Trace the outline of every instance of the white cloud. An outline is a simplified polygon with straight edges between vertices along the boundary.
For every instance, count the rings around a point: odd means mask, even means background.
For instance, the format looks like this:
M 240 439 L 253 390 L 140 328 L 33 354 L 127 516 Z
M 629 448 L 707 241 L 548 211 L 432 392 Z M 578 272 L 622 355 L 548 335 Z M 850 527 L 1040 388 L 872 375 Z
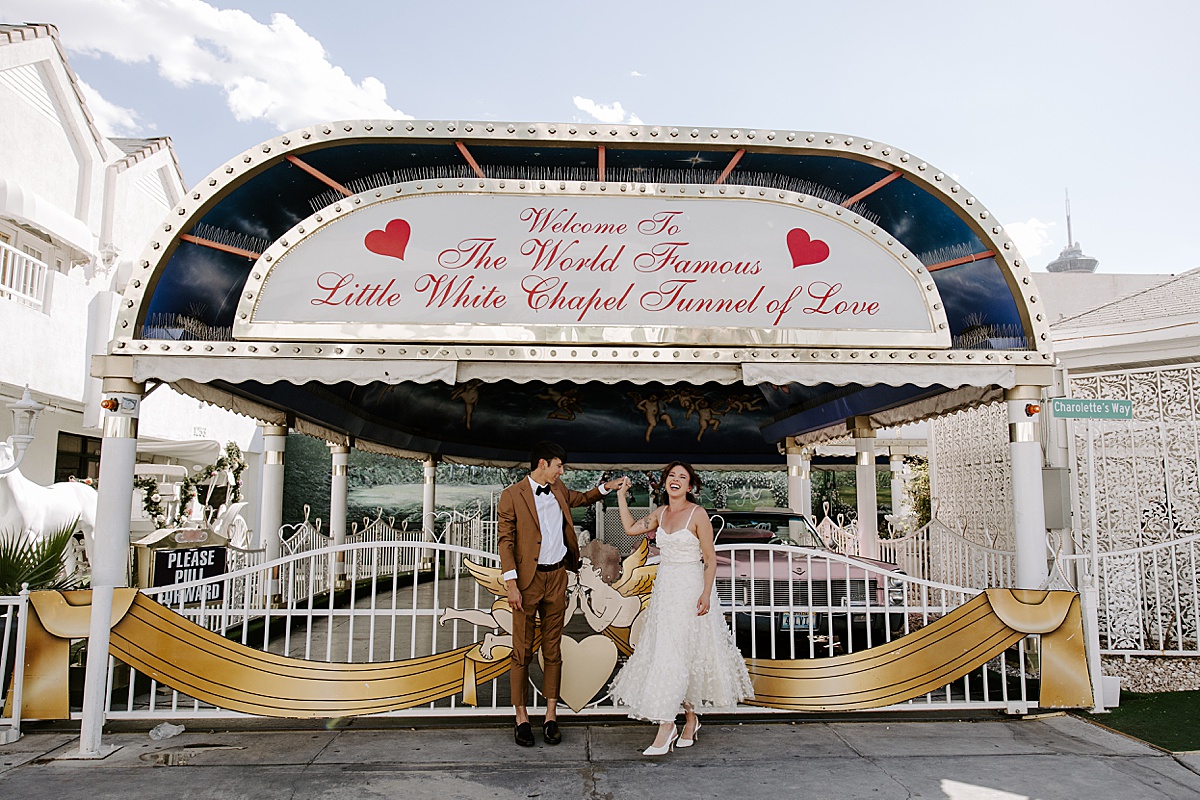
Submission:
M 219 8 L 198 0 L 6 0 L 6 15 L 12 18 L 57 19 L 62 41 L 72 51 L 112 57 L 127 63 L 154 62 L 161 76 L 177 86 L 210 85 L 221 87 L 232 114 L 240 121 L 263 120 L 284 131 L 319 121 L 356 118 L 412 118 L 388 105 L 385 85 L 371 76 L 356 82 L 340 67 L 332 63 L 320 42 L 284 13 L 273 14 L 266 25 L 241 10 Z
M 591 99 L 574 95 L 573 99 L 575 107 L 599 122 L 615 124 L 620 123 L 635 125 L 643 124 L 642 120 L 631 112 L 626 112 L 620 102 L 615 102 L 610 105 L 601 104 Z
M 131 137 L 144 133 L 146 128 L 153 129 L 153 125 L 145 126 L 140 122 L 139 116 L 134 110 L 120 106 L 107 100 L 97 91 L 82 80 L 76 80 L 99 132 L 106 137 Z
M 644 77 L 644 75 L 638 71 L 634 70 L 630 72 L 630 77 Z
M 1056 224 L 1043 222 L 1036 218 L 1032 218 L 1027 221 L 1008 224 L 1004 226 L 1005 230 L 1013 240 L 1021 254 L 1028 260 L 1036 259 L 1044 253 L 1053 251 L 1053 242 L 1048 231 Z

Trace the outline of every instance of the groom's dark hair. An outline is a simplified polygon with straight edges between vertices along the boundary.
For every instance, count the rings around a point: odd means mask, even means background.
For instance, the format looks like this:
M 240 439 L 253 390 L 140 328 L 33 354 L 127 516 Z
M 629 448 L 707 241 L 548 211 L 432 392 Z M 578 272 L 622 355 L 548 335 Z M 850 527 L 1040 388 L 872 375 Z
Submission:
M 555 442 L 549 441 L 543 441 L 536 444 L 532 449 L 530 455 L 530 472 L 537 469 L 540 461 L 544 460 L 549 464 L 554 458 L 558 458 L 562 462 L 566 463 L 566 452 L 563 447 Z

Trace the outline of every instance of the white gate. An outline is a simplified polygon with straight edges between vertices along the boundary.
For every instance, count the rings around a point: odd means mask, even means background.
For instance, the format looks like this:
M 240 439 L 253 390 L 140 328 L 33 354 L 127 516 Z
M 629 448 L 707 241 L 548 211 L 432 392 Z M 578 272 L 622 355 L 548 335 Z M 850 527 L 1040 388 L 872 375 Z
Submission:
M 505 617 L 492 612 L 498 595 L 459 566 L 467 559 L 499 576 L 498 558 L 495 554 L 446 543 L 375 541 L 296 554 L 214 578 L 144 591 L 150 598 L 175 599 L 170 608 L 194 623 L 261 652 L 318 662 L 371 663 L 422 658 L 478 643 L 486 650 L 506 642 Z M 975 597 L 977 590 L 939 584 L 879 568 L 836 554 L 779 545 L 721 545 L 718 591 L 725 617 L 744 656 L 755 658 L 815 658 L 856 652 L 920 630 Z M 1026 681 L 1032 673 L 1025 638 L 990 662 L 936 690 L 886 709 L 998 709 L 1021 714 L 1038 705 Z M 111 658 L 109 718 L 175 718 L 241 716 L 168 688 Z M 456 693 L 386 716 L 510 715 L 508 676 L 504 674 L 478 686 L 476 705 L 466 705 Z M 619 714 L 602 684 L 582 714 Z M 343 563 L 348 587 L 341 593 L 327 590 L 330 564 Z M 568 624 L 568 636 L 603 634 L 587 626 L 595 619 L 585 611 Z M 271 574 L 278 574 L 281 594 L 270 603 L 261 591 Z M 576 576 L 571 588 L 576 610 L 597 596 L 585 598 Z M 732 713 L 791 713 L 744 705 Z M 222 599 L 184 603 L 181 598 L 217 596 Z M 408 565 L 435 565 L 443 568 L 423 572 Z M 532 706 L 542 703 L 534 687 Z M 204 590 L 219 584 L 221 592 Z
M 1175 540 L 1137 548 L 1063 558 L 1064 562 L 1074 565 L 1083 582 L 1095 575 L 1099 594 L 1097 608 L 1100 653 L 1112 655 L 1200 656 L 1200 561 L 1200 533 Z

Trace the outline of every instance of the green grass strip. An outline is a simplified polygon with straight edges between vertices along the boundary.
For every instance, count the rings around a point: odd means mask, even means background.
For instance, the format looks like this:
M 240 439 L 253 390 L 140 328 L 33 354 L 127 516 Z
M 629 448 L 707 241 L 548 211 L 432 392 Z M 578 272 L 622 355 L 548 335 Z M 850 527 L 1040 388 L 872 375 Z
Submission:
M 1190 691 L 1155 693 L 1138 693 L 1122 691 L 1120 705 L 1106 714 L 1096 715 L 1081 713 L 1083 717 L 1120 732 L 1173 752 L 1200 750 L 1200 726 L 1195 725 L 1200 716 L 1200 691 Z

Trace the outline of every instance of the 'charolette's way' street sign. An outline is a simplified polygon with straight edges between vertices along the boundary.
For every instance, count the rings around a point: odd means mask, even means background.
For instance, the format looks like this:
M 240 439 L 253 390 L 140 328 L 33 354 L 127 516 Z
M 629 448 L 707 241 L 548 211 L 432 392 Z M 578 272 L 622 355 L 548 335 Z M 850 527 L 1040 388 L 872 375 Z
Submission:
M 1133 419 L 1133 405 L 1131 400 L 1072 398 L 1053 398 L 1051 402 L 1051 413 L 1054 418 L 1067 419 Z

